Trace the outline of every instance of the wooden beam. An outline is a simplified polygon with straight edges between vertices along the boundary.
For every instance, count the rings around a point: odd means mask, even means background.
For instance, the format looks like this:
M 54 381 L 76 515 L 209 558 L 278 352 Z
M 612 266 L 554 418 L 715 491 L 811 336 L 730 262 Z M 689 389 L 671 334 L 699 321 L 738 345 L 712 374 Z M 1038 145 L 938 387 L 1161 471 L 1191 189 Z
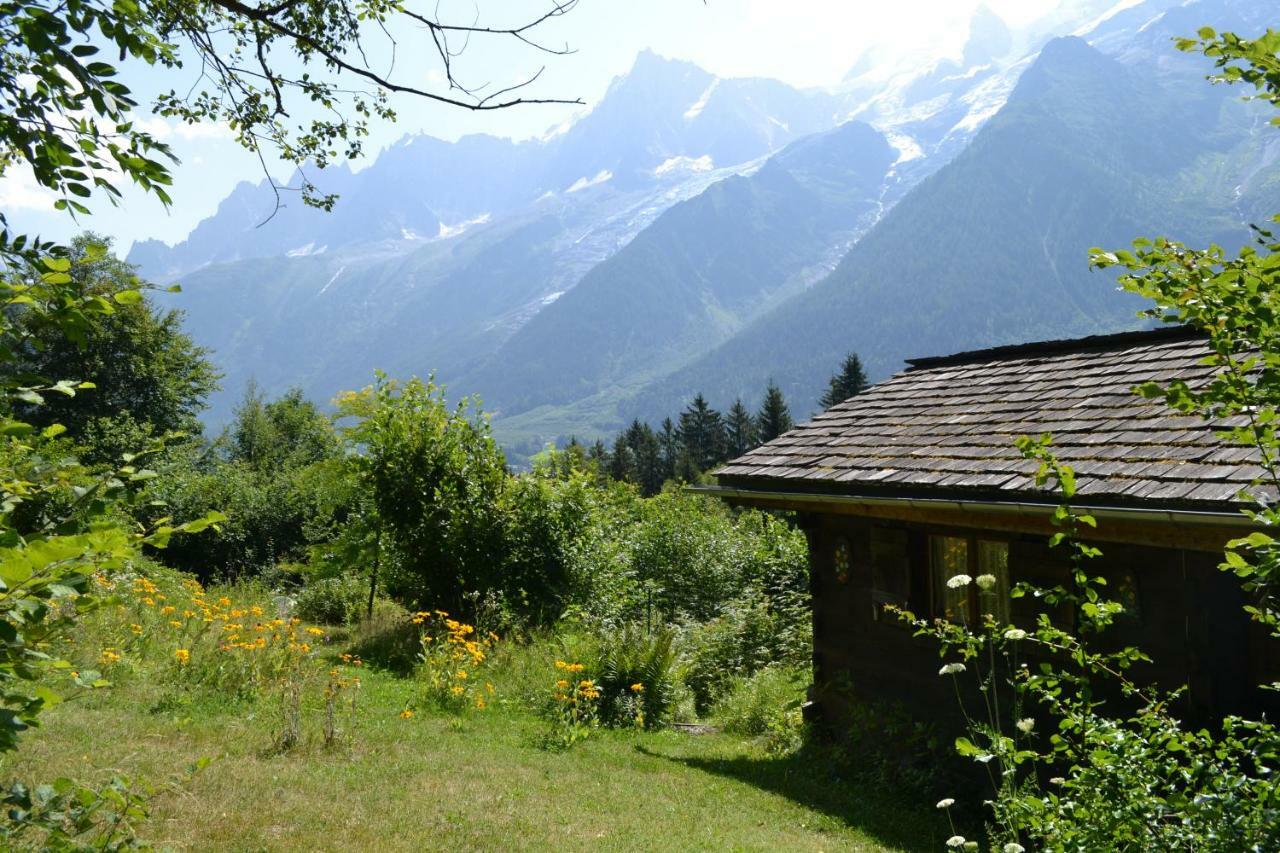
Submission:
M 853 502 L 837 502 L 797 495 L 785 497 L 728 497 L 729 502 L 765 508 L 853 516 L 974 529 L 1048 536 L 1056 531 L 1050 520 L 1051 506 L 1041 511 L 1000 512 L 951 508 L 944 506 L 929 509 L 889 503 L 865 504 Z M 1097 528 L 1088 531 L 1087 541 L 1126 543 L 1165 548 L 1182 548 L 1199 551 L 1222 552 L 1228 541 L 1246 534 L 1247 530 L 1237 526 L 1200 523 L 1099 519 Z

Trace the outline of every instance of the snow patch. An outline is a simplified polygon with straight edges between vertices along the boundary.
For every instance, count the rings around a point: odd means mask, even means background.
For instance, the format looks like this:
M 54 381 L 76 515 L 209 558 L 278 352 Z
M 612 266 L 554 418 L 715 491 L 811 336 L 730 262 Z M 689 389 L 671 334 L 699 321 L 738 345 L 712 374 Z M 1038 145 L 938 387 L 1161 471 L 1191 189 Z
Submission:
M 547 295 L 540 300 L 540 304 L 544 307 L 551 304 L 561 297 L 566 292 L 562 290 L 561 291 L 557 291 Z
M 711 155 L 705 155 L 695 158 L 679 155 L 667 159 L 653 170 L 654 176 L 660 176 L 677 171 L 684 172 L 705 172 L 714 169 L 714 164 Z
M 914 138 L 905 134 L 893 132 L 888 132 L 886 135 L 889 142 L 900 153 L 894 164 L 895 166 L 924 156 L 924 151 Z
M 420 240 L 424 239 L 421 235 L 411 229 L 401 227 L 400 231 L 402 239 L 409 241 Z
M 345 270 L 345 264 L 339 268 L 325 285 L 321 289 L 317 294 L 317 296 L 321 295 L 329 289 L 329 288 Z
M 1145 0 L 1121 0 L 1100 15 L 1080 27 L 1071 34 L 1080 38 L 1086 35 L 1117 14 L 1145 2 Z
M 592 178 L 589 179 L 585 177 L 580 178 L 564 191 L 567 193 L 574 193 L 584 189 L 604 183 L 613 178 L 613 173 L 609 170 L 603 169 Z
M 707 105 L 710 98 L 718 86 L 720 82 L 719 78 L 714 78 L 696 101 L 684 112 L 683 116 L 686 121 L 691 121 L 695 119 L 700 115 Z
M 441 221 L 439 230 L 436 239 L 447 239 L 461 234 L 472 226 L 485 224 L 490 220 L 491 214 L 487 212 L 477 217 L 463 221 L 455 225 L 447 225 Z
M 789 133 L 790 129 L 788 124 L 778 120 L 771 116 L 766 116 L 767 120 L 772 124 L 780 128 L 785 132 Z
M 327 250 L 327 244 L 321 246 L 316 248 L 314 241 L 293 249 L 286 252 L 286 257 L 302 257 L 321 254 Z

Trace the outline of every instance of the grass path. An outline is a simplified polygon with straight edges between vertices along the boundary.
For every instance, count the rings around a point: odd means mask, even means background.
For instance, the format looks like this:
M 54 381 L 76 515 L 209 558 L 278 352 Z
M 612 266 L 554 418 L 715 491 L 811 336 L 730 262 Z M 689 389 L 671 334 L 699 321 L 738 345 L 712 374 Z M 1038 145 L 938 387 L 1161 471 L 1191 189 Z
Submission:
M 534 714 L 501 705 L 463 719 L 440 716 L 398 717 L 411 685 L 390 675 L 367 673 L 354 743 L 327 751 L 318 742 L 319 716 L 313 712 L 303 724 L 308 741 L 287 754 L 269 754 L 276 707 L 268 702 L 240 705 L 198 704 L 154 711 L 161 692 L 144 684 L 128 684 L 90 700 L 51 709 L 18 754 L 0 761 L 0 776 L 47 780 L 59 775 L 102 779 L 106 766 L 155 783 L 177 778 L 194 759 L 207 755 L 212 763 L 176 789 L 159 795 L 144 836 L 162 846 L 182 850 L 711 850 L 826 850 L 939 849 L 949 832 L 932 809 L 904 805 L 842 783 L 799 759 L 769 757 L 750 743 L 724 735 L 604 732 L 564 753 L 548 753 L 532 745 L 542 723 Z

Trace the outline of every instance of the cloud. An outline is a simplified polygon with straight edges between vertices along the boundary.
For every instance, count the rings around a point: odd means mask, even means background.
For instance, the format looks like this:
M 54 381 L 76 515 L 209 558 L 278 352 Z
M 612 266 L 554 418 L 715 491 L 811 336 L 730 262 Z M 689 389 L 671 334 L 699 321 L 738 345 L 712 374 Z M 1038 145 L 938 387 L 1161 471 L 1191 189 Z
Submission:
M 29 169 L 23 167 L 5 173 L 0 179 L 0 210 L 11 210 L 24 209 L 45 212 L 50 211 L 58 197 L 55 193 L 38 184 Z
M 212 140 L 229 140 L 234 138 L 234 133 L 228 125 L 222 122 L 211 122 L 189 123 L 182 121 L 172 121 L 160 116 L 153 116 L 135 120 L 134 124 L 137 129 L 147 132 L 160 141 L 165 141 L 175 137 L 183 141 Z

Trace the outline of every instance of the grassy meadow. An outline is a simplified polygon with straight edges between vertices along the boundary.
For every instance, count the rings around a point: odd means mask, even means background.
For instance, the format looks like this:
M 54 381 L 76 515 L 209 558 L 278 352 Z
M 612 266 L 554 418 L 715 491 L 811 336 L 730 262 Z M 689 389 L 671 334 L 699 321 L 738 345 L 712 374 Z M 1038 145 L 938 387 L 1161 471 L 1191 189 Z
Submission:
M 950 833 L 937 811 L 844 779 L 817 754 L 776 753 L 754 738 L 668 728 L 651 731 L 597 727 L 567 748 L 548 749 L 545 736 L 553 720 L 540 697 L 552 697 L 563 643 L 548 637 L 524 645 L 500 640 L 467 662 L 479 702 L 450 705 L 427 700 L 433 678 L 421 666 L 396 672 L 350 655 L 378 645 L 358 631 L 270 619 L 273 602 L 261 588 L 200 591 L 171 577 L 167 583 L 118 582 L 115 601 L 88 617 L 73 638 L 72 658 L 100 668 L 113 686 L 87 692 L 47 711 L 18 752 L 3 758 L 4 777 L 46 781 L 62 776 L 103 783 L 114 773 L 154 787 L 138 836 L 162 848 L 182 850 L 527 849 L 728 850 L 935 850 Z M 283 746 L 289 683 L 297 685 L 296 742 Z M 326 706 L 336 691 L 332 738 L 325 743 Z M 295 649 L 274 650 L 275 636 Z

